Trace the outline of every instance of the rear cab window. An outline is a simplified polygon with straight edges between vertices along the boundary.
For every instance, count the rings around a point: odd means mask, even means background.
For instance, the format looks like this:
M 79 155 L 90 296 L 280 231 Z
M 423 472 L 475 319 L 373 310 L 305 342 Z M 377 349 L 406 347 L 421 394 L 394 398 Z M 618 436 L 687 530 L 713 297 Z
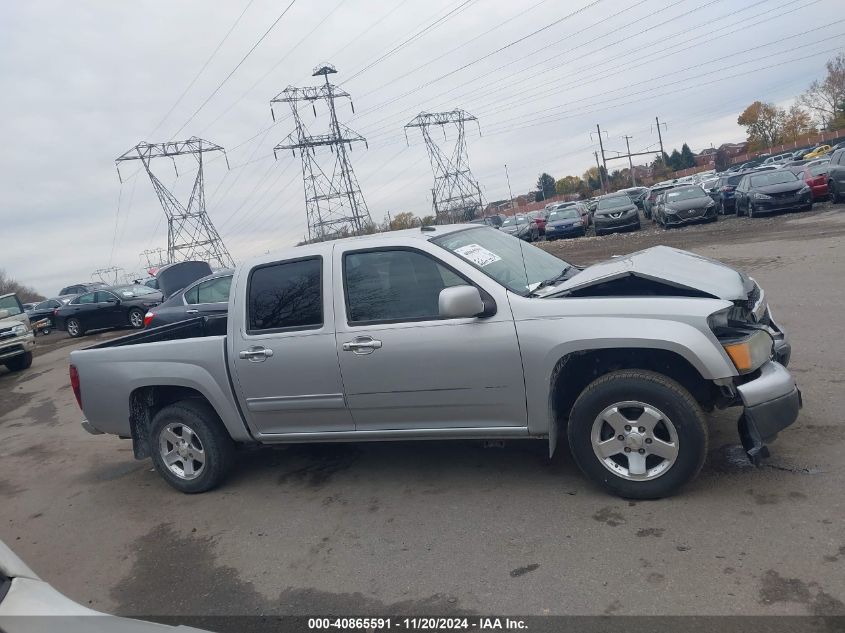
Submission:
M 323 290 L 323 259 L 319 256 L 262 265 L 255 268 L 250 272 L 247 293 L 246 317 L 247 333 L 258 334 L 296 330 L 317 329 L 322 328 L 324 321 Z

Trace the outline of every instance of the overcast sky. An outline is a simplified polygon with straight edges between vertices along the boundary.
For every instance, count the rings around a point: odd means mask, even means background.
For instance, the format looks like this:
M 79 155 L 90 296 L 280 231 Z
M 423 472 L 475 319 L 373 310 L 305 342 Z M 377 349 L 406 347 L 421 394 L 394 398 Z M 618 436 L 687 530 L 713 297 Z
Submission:
M 118 265 L 128 272 L 142 271 L 140 252 L 166 245 L 166 222 L 148 178 L 135 162 L 122 165 L 120 185 L 113 160 L 142 140 L 157 142 L 198 136 L 226 147 L 230 168 L 209 154 L 205 175 L 209 215 L 236 260 L 295 244 L 307 232 L 299 157 L 283 151 L 274 161 L 272 148 L 294 128 L 283 103 L 276 108 L 277 124 L 271 118 L 269 100 L 289 85 L 315 85 L 311 69 L 327 60 L 339 69 L 332 79 L 352 94 L 356 115 L 345 102 L 338 107 L 341 120 L 368 139 L 369 149 L 357 144 L 350 156 L 373 220 L 403 211 L 430 214 L 431 170 L 420 134 L 404 136 L 403 125 L 419 113 L 461 108 L 479 117 L 480 129 L 467 127 L 469 160 L 487 201 L 507 198 L 506 163 L 514 195 L 530 190 L 542 170 L 556 177 L 582 173 L 594 163 L 596 122 L 608 131 L 605 148 L 624 151 L 624 135 L 632 135 L 632 152 L 656 148 L 655 115 L 667 124 L 663 137 L 667 152 L 687 141 L 693 150 L 745 139 L 736 115 L 755 99 L 787 104 L 824 72 L 824 62 L 845 46 L 842 0 L 298 0 L 233 74 L 224 80 L 286 8 L 291 0 L 149 0 L 31 1 L 0 3 L 0 269 L 49 296 L 68 283 L 90 280 L 93 269 Z M 189 161 L 173 165 L 163 160 L 154 167 L 183 200 L 194 179 Z M 303 109 L 303 118 L 317 134 L 321 119 Z M 182 98 L 177 101 L 210 57 L 211 61 Z

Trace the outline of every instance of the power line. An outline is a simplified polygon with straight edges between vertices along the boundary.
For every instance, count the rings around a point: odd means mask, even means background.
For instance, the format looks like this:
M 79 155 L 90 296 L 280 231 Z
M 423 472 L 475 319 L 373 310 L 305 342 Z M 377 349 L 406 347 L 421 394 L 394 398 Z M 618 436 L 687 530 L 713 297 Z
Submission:
M 176 137 L 196 116 L 218 92 L 269 34 L 287 13 L 297 0 L 292 0 L 271 25 L 234 67 L 194 112 L 172 136 L 171 138 Z
M 153 137 L 174 110 L 181 102 L 211 62 L 227 40 L 251 5 L 253 4 L 254 0 L 249 1 L 230 28 L 199 70 L 194 76 L 182 93 L 162 118 L 148 137 Z

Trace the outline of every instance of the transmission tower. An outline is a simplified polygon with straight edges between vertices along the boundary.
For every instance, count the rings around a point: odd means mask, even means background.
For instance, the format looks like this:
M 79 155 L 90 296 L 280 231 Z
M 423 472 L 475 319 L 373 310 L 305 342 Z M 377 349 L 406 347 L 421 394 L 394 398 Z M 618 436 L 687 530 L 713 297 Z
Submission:
M 166 257 L 166 253 L 165 249 L 159 248 L 147 249 L 141 252 L 138 259 L 142 260 L 142 264 L 145 262 L 144 266 L 147 270 L 160 268 L 166 264 L 169 263 Z
M 93 281 L 98 281 L 110 286 L 117 285 L 121 282 L 125 274 L 123 267 L 112 266 L 105 268 L 100 268 L 93 271 L 91 276 Z
M 337 72 L 334 66 L 325 62 L 314 69 L 312 76 L 323 76 L 325 83 L 321 86 L 300 88 L 289 86 L 271 100 L 271 114 L 275 122 L 274 103 L 286 103 L 290 105 L 296 128 L 274 148 L 274 154 L 283 149 L 300 150 L 305 196 L 309 242 L 326 240 L 364 232 L 372 222 L 369 212 L 347 154 L 354 142 L 367 142 L 363 137 L 338 121 L 335 105 L 335 98 L 351 98 L 346 91 L 329 82 L 328 76 Z M 302 120 L 299 105 L 303 102 L 309 102 L 316 117 L 316 101 L 325 101 L 328 107 L 329 119 L 329 129 L 327 134 L 311 135 Z M 316 151 L 317 147 L 328 147 L 335 156 L 331 162 L 324 161 L 323 166 L 317 159 Z
M 419 128 L 425 141 L 434 177 L 434 186 L 432 190 L 432 201 L 437 223 L 444 224 L 471 220 L 483 206 L 480 188 L 469 167 L 466 145 L 465 130 L 465 123 L 471 121 L 479 122 L 476 117 L 459 108 L 450 112 L 432 113 L 421 113 L 405 126 L 406 142 L 408 128 Z M 437 125 L 443 130 L 444 144 L 447 143 L 446 126 L 454 126 L 456 133 L 454 145 L 449 152 L 442 149 L 432 137 L 432 129 Z
M 196 137 L 183 141 L 157 143 L 141 142 L 115 160 L 120 178 L 119 165 L 122 161 L 140 160 L 150 179 L 168 220 L 167 261 L 175 262 L 199 259 L 221 267 L 234 267 L 234 262 L 207 214 L 205 202 L 203 164 L 203 155 L 208 152 L 219 151 L 226 153 L 221 146 Z M 183 206 L 174 195 L 151 170 L 151 161 L 156 158 L 170 157 L 175 162 L 175 156 L 190 155 L 197 160 L 197 173 L 187 205 Z

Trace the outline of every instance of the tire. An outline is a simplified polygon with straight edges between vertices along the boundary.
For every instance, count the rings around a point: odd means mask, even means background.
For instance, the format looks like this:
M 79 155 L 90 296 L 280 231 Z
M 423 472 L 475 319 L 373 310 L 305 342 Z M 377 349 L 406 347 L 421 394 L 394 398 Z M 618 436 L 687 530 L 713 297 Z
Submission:
M 661 374 L 646 370 L 631 369 L 612 372 L 597 379 L 585 388 L 572 407 L 567 432 L 572 454 L 577 464 L 589 479 L 616 495 L 632 499 L 656 499 L 672 495 L 699 474 L 707 453 L 708 433 L 701 407 L 686 389 L 673 380 Z M 639 468 L 629 457 L 634 452 L 646 451 L 638 461 L 645 474 L 629 474 L 629 468 Z M 606 446 L 607 456 L 600 459 L 596 446 L 603 442 L 614 442 Z M 665 458 L 650 452 L 660 445 L 660 451 L 673 456 Z M 614 428 L 604 419 L 609 415 L 619 427 Z M 622 424 L 629 421 L 635 423 L 623 428 Z M 609 454 L 617 447 L 621 448 L 617 453 Z M 641 435 L 639 428 L 646 429 Z M 625 441 L 617 440 L 624 435 Z
M 735 210 L 735 216 L 738 217 L 742 217 L 744 214 L 740 212 L 740 207 L 739 202 L 735 201 L 734 205 L 735 207 L 734 212 Z
M 839 202 L 841 198 L 841 196 L 838 190 L 836 183 L 831 179 L 828 183 L 829 194 L 831 202 L 835 204 Z
M 753 218 L 758 217 L 758 216 L 755 211 L 753 203 L 748 202 L 748 205 L 747 214 L 749 218 Z
M 144 312 L 137 308 L 133 308 L 128 311 L 127 318 L 129 326 L 135 329 L 139 329 L 144 327 Z
M 24 352 L 26 353 L 10 358 L 4 362 L 5 365 L 10 372 L 15 372 L 24 370 L 30 367 L 33 360 L 33 356 L 32 352 Z
M 192 494 L 208 491 L 218 486 L 226 478 L 234 463 L 235 445 L 216 413 L 207 403 L 197 400 L 184 400 L 164 407 L 153 418 L 150 431 L 150 449 L 155 468 L 165 481 L 180 492 Z M 183 438 L 186 443 L 180 446 L 176 443 Z M 187 459 L 193 474 L 189 475 Z
M 724 201 L 720 201 L 720 206 L 718 212 L 719 214 L 723 215 L 727 215 L 727 210 L 725 206 Z
M 75 318 L 69 318 L 66 322 L 65 326 L 67 331 L 70 337 L 75 338 L 83 336 L 85 332 L 80 321 Z

